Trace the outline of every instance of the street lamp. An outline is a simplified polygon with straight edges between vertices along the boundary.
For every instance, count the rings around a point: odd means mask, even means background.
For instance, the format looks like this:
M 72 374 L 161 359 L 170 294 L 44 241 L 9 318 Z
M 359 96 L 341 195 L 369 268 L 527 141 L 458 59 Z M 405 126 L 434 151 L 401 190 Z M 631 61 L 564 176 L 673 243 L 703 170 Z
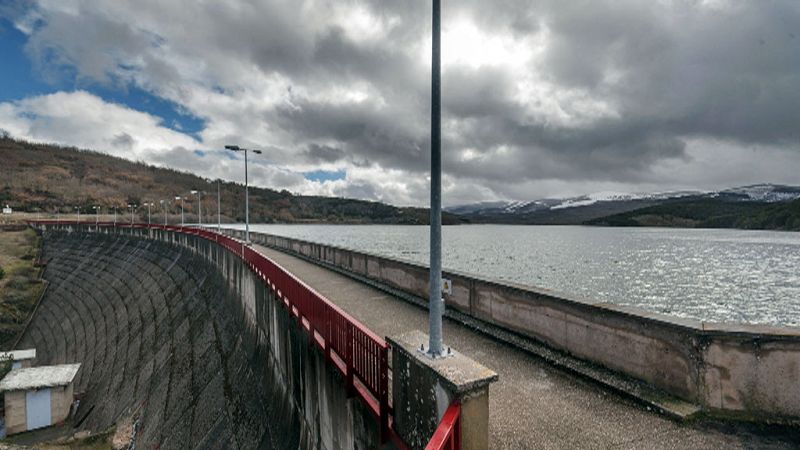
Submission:
M 148 225 L 151 225 L 151 208 L 153 205 L 153 203 L 151 202 L 146 202 L 145 205 L 147 206 L 148 212 Z
M 73 208 L 77 211 L 77 222 L 80 222 L 80 207 L 77 206 Z
M 99 213 L 100 207 L 98 206 L 94 206 L 91 208 L 95 211 L 96 219 L 96 227 L 99 223 Z
M 202 214 L 201 195 L 201 191 L 197 190 L 191 190 L 190 193 L 192 194 L 196 194 L 198 197 L 198 223 L 202 228 Z
M 113 207 L 114 211 L 114 224 L 116 227 L 117 221 L 117 206 L 115 206 Z
M 137 205 L 133 204 L 128 204 L 128 208 L 130 208 L 131 212 L 131 225 L 135 224 L 134 223 L 134 214 L 135 210 L 137 207 Z
M 220 181 L 218 178 L 217 185 L 217 190 L 218 210 L 218 232 L 222 231 L 221 230 L 221 206 L 220 185 Z
M 167 223 L 167 208 L 169 203 L 168 200 L 160 200 L 160 204 L 163 212 L 164 220 L 164 224 L 166 227 Z
M 431 179 L 430 202 L 430 251 L 429 292 L 429 344 L 428 355 L 432 358 L 443 356 L 442 319 L 444 304 L 442 296 L 441 237 L 441 60 L 440 55 L 441 47 L 440 0 L 432 0 L 432 68 L 431 113 Z
M 225 148 L 229 150 L 238 152 L 239 151 L 244 152 L 245 158 L 245 186 L 246 220 L 246 230 L 245 239 L 246 243 L 250 244 L 249 231 L 249 204 L 248 181 L 248 161 L 247 154 L 249 150 L 257 154 L 261 154 L 263 152 L 259 150 L 241 148 L 235 145 L 226 145 Z
M 183 200 L 183 196 L 177 196 L 176 195 L 175 200 L 180 200 L 181 212 L 181 226 L 184 226 L 184 211 Z

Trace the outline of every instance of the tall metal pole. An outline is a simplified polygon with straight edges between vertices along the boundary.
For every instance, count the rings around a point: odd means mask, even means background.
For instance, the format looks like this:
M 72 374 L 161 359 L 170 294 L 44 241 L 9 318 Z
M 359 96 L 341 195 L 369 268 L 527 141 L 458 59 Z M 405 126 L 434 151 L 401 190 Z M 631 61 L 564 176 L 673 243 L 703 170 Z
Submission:
M 245 184 L 246 206 L 246 240 L 245 238 L 246 243 L 250 243 L 249 230 L 249 203 L 248 180 L 248 160 L 247 156 L 248 152 L 245 148 L 244 152 L 245 156 Z
M 118 207 L 114 206 L 114 225 L 116 225 L 117 221 L 117 208 Z
M 261 154 L 263 151 L 255 149 L 250 150 L 245 148 L 241 148 L 236 145 L 226 145 L 225 148 L 232 151 L 240 151 L 244 152 L 245 158 L 245 212 L 246 226 L 245 241 L 248 245 L 250 243 L 249 230 L 249 190 L 248 167 L 248 151 L 252 151 L 257 154 Z
M 148 225 L 151 225 L 151 210 L 152 202 L 148 202 L 147 204 L 148 210 Z
M 221 229 L 221 205 L 220 186 L 220 182 L 219 179 L 217 184 L 218 210 L 218 231 L 222 230 Z
M 162 201 L 163 205 L 164 203 L 163 209 L 164 219 L 164 223 L 165 227 L 168 223 L 167 222 L 167 215 L 168 201 Z
M 442 298 L 441 259 L 441 99 L 440 50 L 441 46 L 440 37 L 440 0 L 432 0 L 432 75 L 431 108 L 431 180 L 430 203 L 430 242 L 429 317 L 429 353 L 432 358 L 443 355 L 442 320 L 444 305 Z

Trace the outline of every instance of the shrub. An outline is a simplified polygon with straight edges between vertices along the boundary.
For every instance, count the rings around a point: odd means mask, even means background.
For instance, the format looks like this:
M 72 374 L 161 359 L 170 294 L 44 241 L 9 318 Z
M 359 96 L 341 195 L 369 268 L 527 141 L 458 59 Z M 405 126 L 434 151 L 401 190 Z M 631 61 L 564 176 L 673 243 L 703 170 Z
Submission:
M 4 269 L 0 266 L 0 280 L 4 278 L 5 273 Z
M 0 379 L 2 379 L 9 372 L 10 372 L 12 365 L 12 361 L 9 359 L 0 359 Z

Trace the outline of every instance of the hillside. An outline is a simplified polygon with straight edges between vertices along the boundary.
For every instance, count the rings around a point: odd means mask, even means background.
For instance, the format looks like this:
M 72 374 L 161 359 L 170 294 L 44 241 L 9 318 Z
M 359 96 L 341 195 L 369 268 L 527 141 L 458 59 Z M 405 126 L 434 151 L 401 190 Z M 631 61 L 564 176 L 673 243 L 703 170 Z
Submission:
M 555 208 L 544 207 L 538 208 L 522 208 L 510 209 L 504 206 L 487 208 L 475 211 L 468 211 L 463 207 L 455 207 L 448 210 L 451 212 L 457 214 L 473 223 L 489 223 L 539 225 L 577 225 L 582 224 L 589 220 L 629 211 L 656 204 L 655 200 L 641 199 L 625 201 L 609 201 L 571 207 Z
M 123 215 L 128 204 L 142 205 L 147 202 L 154 202 L 153 214 L 162 217 L 161 200 L 169 201 L 168 212 L 171 222 L 179 221 L 180 207 L 175 200 L 176 196 L 184 195 L 187 199 L 184 205 L 187 221 L 197 221 L 197 196 L 188 194 L 192 189 L 209 193 L 203 200 L 204 222 L 216 222 L 217 200 L 217 180 L 205 179 L 189 173 L 135 162 L 92 151 L 0 138 L 0 204 L 12 206 L 13 210 L 54 214 L 58 208 L 61 214 L 75 213 L 74 207 L 79 206 L 83 214 L 94 214 L 92 206 L 101 206 L 105 212 L 116 206 Z M 351 199 L 295 195 L 289 192 L 250 186 L 250 219 L 256 223 L 351 223 L 428 224 L 428 210 L 423 208 L 397 207 L 381 203 Z M 242 184 L 220 181 L 223 222 L 244 222 L 244 189 Z M 443 221 L 447 224 L 460 223 L 456 215 L 444 214 Z M 139 208 L 139 218 L 146 218 L 146 208 Z
M 766 229 L 800 231 L 800 199 L 789 202 L 772 203 L 762 202 L 741 202 L 723 201 L 716 198 L 702 198 L 675 201 L 591 220 L 584 222 L 589 225 L 620 226 L 649 226 L 699 228 L 723 228 Z

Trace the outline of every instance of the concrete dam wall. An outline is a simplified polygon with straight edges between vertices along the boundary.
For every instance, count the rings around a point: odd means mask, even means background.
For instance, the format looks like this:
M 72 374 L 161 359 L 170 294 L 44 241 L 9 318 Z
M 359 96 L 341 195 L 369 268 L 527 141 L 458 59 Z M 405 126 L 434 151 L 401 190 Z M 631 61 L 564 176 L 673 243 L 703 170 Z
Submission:
M 452 280 L 452 294 L 445 296 L 447 307 L 482 322 L 544 343 L 550 347 L 643 381 L 700 406 L 708 412 L 756 420 L 800 422 L 800 329 L 703 323 L 650 313 L 639 309 L 575 298 L 545 290 L 484 279 L 461 273 L 447 272 L 443 275 Z M 397 293 L 426 301 L 428 290 L 428 268 L 417 264 L 332 246 L 265 234 L 250 233 L 254 242 L 297 255 Z M 243 232 L 228 230 L 232 235 L 241 236 Z
M 51 284 L 18 347 L 36 347 L 39 365 L 82 362 L 74 390 L 82 396 L 72 423 L 76 430 L 102 431 L 129 417 L 136 425 L 135 448 L 274 448 L 297 449 L 378 448 L 379 429 L 363 404 L 348 394 L 340 375 L 326 364 L 324 356 L 310 344 L 295 321 L 242 261 L 206 239 L 163 230 L 100 228 L 100 232 L 68 226 L 44 230 L 45 277 Z

